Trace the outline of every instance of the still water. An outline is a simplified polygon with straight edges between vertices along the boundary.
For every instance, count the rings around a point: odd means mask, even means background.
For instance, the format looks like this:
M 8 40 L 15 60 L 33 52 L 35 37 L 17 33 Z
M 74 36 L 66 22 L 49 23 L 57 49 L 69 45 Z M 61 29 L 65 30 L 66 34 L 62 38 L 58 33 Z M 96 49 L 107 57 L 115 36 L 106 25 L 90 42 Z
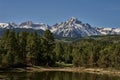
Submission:
M 43 72 L 31 73 L 22 73 L 24 72 L 20 73 L 11 73 L 13 72 L 9 73 L 0 73 L 0 80 L 120 80 L 120 77 L 116 76 L 104 75 L 91 74 L 87 73 L 80 73 L 66 72 L 62 72 L 51 71 L 47 72 Z

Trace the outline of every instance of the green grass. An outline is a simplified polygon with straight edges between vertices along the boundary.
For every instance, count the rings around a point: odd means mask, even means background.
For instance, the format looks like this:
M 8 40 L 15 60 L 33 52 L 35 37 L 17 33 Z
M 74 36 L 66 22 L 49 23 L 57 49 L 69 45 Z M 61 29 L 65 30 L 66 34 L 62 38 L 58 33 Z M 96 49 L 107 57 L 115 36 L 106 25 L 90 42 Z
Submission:
M 63 62 L 56 62 L 56 67 L 72 67 L 74 65 L 72 64 L 67 64 Z

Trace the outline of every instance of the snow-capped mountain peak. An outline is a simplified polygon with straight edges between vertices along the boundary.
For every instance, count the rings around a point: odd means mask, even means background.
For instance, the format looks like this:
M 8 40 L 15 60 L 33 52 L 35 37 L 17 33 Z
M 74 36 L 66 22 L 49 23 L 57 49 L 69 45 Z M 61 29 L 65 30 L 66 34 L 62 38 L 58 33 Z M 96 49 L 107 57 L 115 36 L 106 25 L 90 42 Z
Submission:
M 5 28 L 10 25 L 7 23 L 0 23 L 0 28 Z
M 18 26 L 21 28 L 29 28 L 37 30 L 41 29 L 44 30 L 49 29 L 49 26 L 45 24 L 41 23 L 34 23 L 31 21 L 27 21 L 22 23 Z
M 9 29 L 20 28 L 31 29 L 40 30 L 38 29 L 44 30 L 49 29 L 49 26 L 43 23 L 34 23 L 31 21 L 28 21 L 24 22 L 18 25 L 14 23 L 0 23 L 0 28 L 5 29 Z
M 114 34 L 120 34 L 120 28 L 114 28 L 106 27 L 108 28 L 104 27 L 96 27 L 96 30 L 100 32 L 102 36 L 103 35 Z
M 78 18 L 72 17 L 65 22 L 70 25 L 76 23 L 77 24 L 81 24 L 82 22 L 77 19 Z
M 68 22 L 74 23 L 73 22 L 77 21 L 77 18 L 73 17 L 72 16 L 69 20 L 68 18 Z
M 80 37 L 93 35 L 97 35 L 100 33 L 98 31 L 93 28 L 88 24 L 83 23 L 76 18 L 75 17 L 71 17 L 71 18 L 64 22 L 58 23 L 60 24 L 55 24 L 52 28 L 51 30 L 53 33 L 62 37 Z
M 0 23 L 0 28 L 9 29 L 18 28 L 18 25 L 14 23 Z
M 70 37 L 74 38 L 77 37 L 81 37 L 95 35 L 100 35 L 115 34 L 120 34 L 120 28 L 111 28 L 107 27 L 109 28 L 101 27 L 93 27 L 89 24 L 88 23 L 84 23 L 81 21 L 80 21 L 76 18 L 74 17 L 72 17 L 67 20 L 66 21 L 57 23 L 51 27 L 48 27 L 50 26 L 43 23 L 35 23 L 31 21 L 27 21 L 20 23 L 22 24 L 8 23 L 0 23 L 0 28 L 1 30 L 4 29 L 2 30 L 7 29 L 13 29 L 15 28 L 20 29 L 24 28 L 27 29 L 31 29 L 35 30 L 44 31 L 48 29 L 51 30 L 52 33 L 57 36 L 62 37 Z

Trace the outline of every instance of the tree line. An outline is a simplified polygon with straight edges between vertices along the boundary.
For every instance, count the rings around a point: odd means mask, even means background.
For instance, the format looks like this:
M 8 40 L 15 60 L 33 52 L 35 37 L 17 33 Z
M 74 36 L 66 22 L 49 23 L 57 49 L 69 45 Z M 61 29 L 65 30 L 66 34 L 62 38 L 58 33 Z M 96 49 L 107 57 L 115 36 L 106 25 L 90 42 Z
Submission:
M 93 68 L 94 67 L 105 68 L 109 68 L 120 69 L 120 36 L 116 35 L 118 36 L 107 36 L 100 39 L 97 39 L 100 37 L 93 39 L 94 38 L 81 39 L 81 40 L 70 43 L 66 43 L 58 42 L 56 44 L 55 52 L 56 51 L 58 61 L 62 61 L 66 63 L 71 63 L 75 66 L 80 67 L 89 67 Z
M 20 33 L 18 33 L 14 31 L 12 31 L 6 30 L 2 37 L 0 41 L 0 66 L 3 67 L 17 67 L 31 65 L 46 65 L 50 66 L 54 65 L 55 61 L 54 58 L 55 58 L 54 54 L 55 55 L 53 51 L 54 45 L 54 39 L 51 32 L 48 30 L 46 30 L 43 36 L 39 36 L 36 32 L 30 33 L 24 31 Z
M 111 38 L 107 36 L 105 39 L 91 39 L 93 38 L 85 39 L 81 39 L 78 41 L 72 42 L 66 43 L 68 42 L 59 41 L 55 40 L 52 34 L 49 30 L 46 30 L 43 35 L 43 36 L 38 35 L 36 32 L 29 33 L 25 31 L 18 33 L 14 31 L 12 31 L 6 30 L 0 40 L 0 66 L 1 68 L 14 67 L 18 67 L 34 65 L 41 66 L 55 66 L 56 62 L 61 62 L 68 63 L 72 64 L 77 67 L 90 67 L 111 68 L 120 69 L 120 43 L 120 38 L 117 38 L 112 36 L 112 40 L 109 39 Z M 118 35 L 117 37 L 119 37 Z

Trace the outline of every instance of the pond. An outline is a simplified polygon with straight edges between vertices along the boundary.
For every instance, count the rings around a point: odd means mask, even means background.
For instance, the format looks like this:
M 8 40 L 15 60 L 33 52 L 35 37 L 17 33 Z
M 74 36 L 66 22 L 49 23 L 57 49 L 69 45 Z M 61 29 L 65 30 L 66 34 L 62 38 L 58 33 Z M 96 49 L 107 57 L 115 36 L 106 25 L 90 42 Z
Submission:
M 34 72 L 26 73 L 28 72 L 24 73 L 26 72 L 20 72 L 14 73 L 16 72 L 12 73 L 14 72 L 4 73 L 0 73 L 0 80 L 120 80 L 120 77 L 118 76 L 103 75 L 92 74 L 88 73 L 79 73 L 69 72 L 55 71 L 47 71 L 45 72 Z

